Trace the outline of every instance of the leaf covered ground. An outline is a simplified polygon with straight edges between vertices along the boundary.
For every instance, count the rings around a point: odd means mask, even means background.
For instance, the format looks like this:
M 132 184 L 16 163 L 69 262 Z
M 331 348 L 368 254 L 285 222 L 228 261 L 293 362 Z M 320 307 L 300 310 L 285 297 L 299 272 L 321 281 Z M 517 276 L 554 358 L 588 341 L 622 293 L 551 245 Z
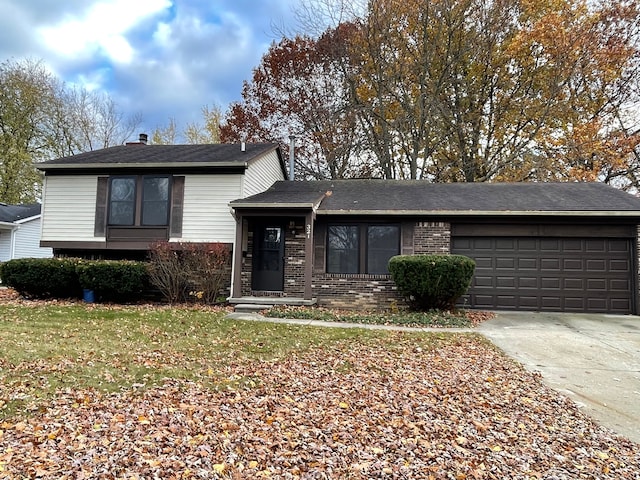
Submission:
M 128 363 L 120 356 L 112 374 L 117 377 L 117 369 L 132 369 L 136 361 L 153 362 L 156 369 L 182 362 L 189 368 L 203 369 L 202 376 L 170 375 L 146 386 L 123 378 L 120 392 L 105 391 L 82 384 L 63 384 L 29 413 L 9 415 L 0 420 L 0 479 L 29 478 L 56 479 L 185 479 L 189 478 L 358 479 L 386 478 L 411 479 L 640 479 L 640 447 L 599 426 L 580 412 L 572 402 L 543 385 L 538 375 L 526 372 L 480 337 L 472 334 L 350 331 L 346 336 L 326 337 L 315 343 L 302 342 L 309 331 L 320 337 L 326 329 L 257 324 L 245 333 L 237 326 L 226 331 L 230 342 L 221 350 L 207 350 L 206 342 L 222 341 L 216 326 L 200 325 L 183 313 L 184 333 L 164 327 L 147 312 L 140 322 L 154 322 L 154 344 L 145 352 L 134 352 Z M 74 364 L 97 359 L 70 358 L 47 354 L 30 364 L 32 380 L 0 384 L 3 397 L 57 370 L 70 371 Z M 257 355 L 249 349 L 266 348 L 290 330 L 305 347 L 270 348 L 270 355 Z M 4 360 L 0 353 L 0 377 L 8 380 L 20 364 Z M 181 353 L 172 349 L 180 337 L 198 348 L 184 347 Z M 253 345 L 244 344 L 247 334 L 257 337 Z M 56 309 L 68 315 L 77 310 Z M 120 324 L 117 318 L 103 323 Z M 84 341 L 76 331 L 76 343 Z M 209 373 L 216 381 L 205 381 Z

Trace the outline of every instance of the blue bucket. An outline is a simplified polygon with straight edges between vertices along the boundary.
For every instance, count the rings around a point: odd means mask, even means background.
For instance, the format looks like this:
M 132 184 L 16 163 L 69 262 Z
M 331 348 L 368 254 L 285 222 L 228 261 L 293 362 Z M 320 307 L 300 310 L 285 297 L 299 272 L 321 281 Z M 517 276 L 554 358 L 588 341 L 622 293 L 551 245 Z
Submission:
M 89 303 L 94 303 L 95 299 L 94 291 L 90 289 L 83 289 L 83 301 Z

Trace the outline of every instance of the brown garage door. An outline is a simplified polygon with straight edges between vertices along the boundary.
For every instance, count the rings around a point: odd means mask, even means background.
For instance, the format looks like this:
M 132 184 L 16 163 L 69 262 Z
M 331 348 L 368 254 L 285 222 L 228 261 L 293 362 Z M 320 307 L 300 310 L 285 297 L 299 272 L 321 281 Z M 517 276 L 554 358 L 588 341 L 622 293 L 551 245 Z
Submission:
M 452 242 L 452 253 L 467 255 L 476 260 L 476 272 L 467 296 L 463 299 L 469 305 L 476 308 L 553 311 L 633 313 L 632 278 L 632 246 L 630 238 L 552 238 L 510 237 L 453 237 Z

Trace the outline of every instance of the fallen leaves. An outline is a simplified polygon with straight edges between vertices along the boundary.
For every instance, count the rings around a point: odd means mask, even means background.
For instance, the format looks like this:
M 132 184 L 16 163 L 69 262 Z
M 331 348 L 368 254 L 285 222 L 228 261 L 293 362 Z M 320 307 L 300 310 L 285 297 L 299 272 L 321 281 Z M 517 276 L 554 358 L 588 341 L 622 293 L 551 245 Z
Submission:
M 94 478 L 269 478 L 276 479 L 367 478 L 473 479 L 536 478 L 639 478 L 640 455 L 638 446 L 601 427 L 582 414 L 573 403 L 544 386 L 538 376 L 528 373 L 474 336 L 451 336 L 434 349 L 423 337 L 400 333 L 377 340 L 350 340 L 268 362 L 243 362 L 229 366 L 229 378 L 260 378 L 259 383 L 230 383 L 227 388 L 214 391 L 198 383 L 167 379 L 161 387 L 131 389 L 120 394 L 101 394 L 91 390 L 65 389 L 42 411 L 27 419 L 6 420 L 0 426 L 0 479 L 24 478 L 61 479 Z

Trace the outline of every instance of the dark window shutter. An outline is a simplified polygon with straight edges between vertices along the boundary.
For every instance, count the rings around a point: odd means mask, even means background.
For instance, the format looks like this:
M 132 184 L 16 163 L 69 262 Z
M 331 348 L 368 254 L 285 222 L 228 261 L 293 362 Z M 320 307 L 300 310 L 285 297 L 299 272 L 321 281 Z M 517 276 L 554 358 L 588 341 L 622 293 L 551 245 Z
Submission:
M 326 270 L 326 230 L 327 232 L 326 224 L 316 223 L 314 227 L 314 263 L 313 268 L 314 272 L 324 273 Z
M 185 176 L 174 176 L 172 183 L 171 204 L 170 233 L 170 237 L 182 237 L 183 212 L 184 196 Z
M 107 208 L 108 204 L 108 185 L 109 177 L 98 177 L 97 180 L 96 208 L 95 213 L 94 236 L 101 237 L 106 235 Z
M 414 255 L 414 230 L 415 224 L 412 222 L 402 222 L 402 237 L 401 244 L 402 242 L 401 255 Z

